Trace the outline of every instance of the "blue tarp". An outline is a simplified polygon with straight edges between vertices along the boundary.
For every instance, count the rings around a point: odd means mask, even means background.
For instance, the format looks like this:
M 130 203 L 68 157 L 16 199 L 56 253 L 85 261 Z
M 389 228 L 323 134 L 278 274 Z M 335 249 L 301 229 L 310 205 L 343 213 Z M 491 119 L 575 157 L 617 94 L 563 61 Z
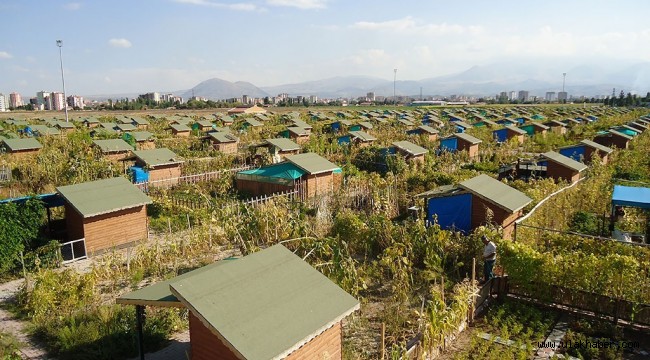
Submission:
M 333 132 L 337 132 L 339 131 L 341 127 L 341 123 L 339 122 L 335 122 L 330 125 Z
M 625 206 L 650 209 L 650 188 L 638 187 L 630 187 L 618 185 L 615 185 L 612 197 L 612 206 Z
M 411 130 L 407 130 L 406 133 L 409 135 L 417 135 L 421 133 L 421 130 L 419 129 L 415 129 Z
M 134 183 L 138 183 L 147 182 L 149 179 L 149 173 L 142 168 L 137 166 L 131 166 L 130 169 L 132 173 L 133 181 Z
M 342 136 L 338 138 L 337 137 L 337 141 L 339 145 L 346 145 L 351 143 L 351 137 L 348 135 L 344 135 L 346 136 Z
M 503 142 L 507 141 L 507 129 L 501 129 L 493 131 L 493 135 L 497 142 Z
M 462 194 L 453 196 L 433 198 L 429 199 L 427 205 L 427 219 L 430 223 L 434 223 L 434 218 L 437 218 L 437 222 L 442 229 L 451 229 L 461 231 L 466 233 L 471 231 L 471 218 L 472 194 Z
M 585 154 L 585 148 L 584 144 L 579 146 L 569 147 L 568 148 L 560 149 L 559 152 L 560 154 L 565 156 L 571 158 L 576 161 L 581 162 L 584 160 Z
M 454 137 L 446 139 L 442 139 L 440 145 L 440 149 L 444 151 L 448 151 L 453 152 L 457 150 L 457 138 Z
M 39 200 L 43 201 L 45 207 L 48 208 L 63 206 L 65 203 L 63 198 L 56 193 L 52 193 L 50 194 L 41 194 L 34 196 L 27 196 L 16 198 L 12 198 L 0 200 L 0 204 L 12 202 L 19 204 L 22 204 L 31 199 L 35 198 Z

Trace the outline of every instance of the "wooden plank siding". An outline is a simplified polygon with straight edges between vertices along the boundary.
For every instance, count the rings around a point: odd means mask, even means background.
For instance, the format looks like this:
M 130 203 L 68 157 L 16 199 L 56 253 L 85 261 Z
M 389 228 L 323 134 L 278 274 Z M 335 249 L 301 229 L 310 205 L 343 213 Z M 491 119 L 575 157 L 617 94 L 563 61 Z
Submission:
M 147 140 L 145 141 L 139 141 L 135 143 L 136 150 L 145 150 L 154 149 L 156 148 L 155 143 L 153 140 Z
M 628 149 L 629 145 L 629 139 L 624 138 L 620 136 L 612 135 L 607 135 L 605 136 L 598 136 L 593 140 L 597 143 L 611 148 Z
M 226 154 L 234 154 L 238 152 L 238 142 L 220 143 L 213 142 L 213 147 L 214 149 Z
M 112 162 L 118 162 L 122 160 L 129 155 L 130 151 L 126 151 L 122 152 L 117 152 L 107 153 L 103 154 L 104 158 Z
M 230 348 L 229 348 L 196 317 L 190 311 L 189 315 L 191 354 L 191 360 L 240 360 Z M 286 360 L 295 360 L 299 359 L 314 360 L 333 360 L 342 358 L 341 329 L 341 323 L 339 322 L 314 338 L 304 345 L 285 357 Z
M 190 311 L 189 314 L 189 324 L 191 351 L 191 360 L 239 360 L 239 358 L 214 334 Z
M 584 162 L 588 165 L 592 163 L 592 157 L 594 156 L 594 152 L 601 160 L 602 165 L 603 164 L 607 164 L 608 160 L 608 154 L 602 151 L 600 151 L 596 149 L 589 146 L 585 146 L 584 158 Z
M 342 351 L 341 338 L 342 334 L 341 329 L 341 323 L 339 322 L 314 338 L 306 344 L 287 356 L 285 360 L 296 360 L 300 359 L 315 360 L 335 360 L 342 359 Z
M 149 170 L 149 181 L 152 186 L 165 186 L 170 187 L 178 184 L 178 179 L 181 175 L 181 163 L 177 164 L 174 164 L 158 166 Z M 155 181 L 160 180 L 165 180 L 167 179 L 173 179 L 168 181 L 160 182 L 156 184 Z
M 504 239 L 510 239 L 514 229 L 514 221 L 521 216 L 522 211 L 511 213 L 500 207 L 477 196 L 472 195 L 472 204 L 471 225 L 473 229 L 488 223 L 488 213 L 487 209 L 490 209 L 492 214 L 491 222 L 503 227 L 504 231 Z
M 479 146 L 479 144 L 472 144 L 468 142 L 461 140 L 463 139 L 458 138 L 457 143 L 457 150 L 460 151 L 467 151 L 470 158 L 474 158 L 474 157 L 478 156 Z
M 290 191 L 293 189 L 293 186 L 286 186 L 281 184 L 256 181 L 240 179 L 236 179 L 236 187 L 238 191 L 246 193 L 251 196 L 269 195 L 275 193 Z
M 571 169 L 549 160 L 547 167 L 547 176 L 552 178 L 558 181 L 562 179 L 571 183 L 577 182 L 580 178 L 580 173 L 577 171 Z

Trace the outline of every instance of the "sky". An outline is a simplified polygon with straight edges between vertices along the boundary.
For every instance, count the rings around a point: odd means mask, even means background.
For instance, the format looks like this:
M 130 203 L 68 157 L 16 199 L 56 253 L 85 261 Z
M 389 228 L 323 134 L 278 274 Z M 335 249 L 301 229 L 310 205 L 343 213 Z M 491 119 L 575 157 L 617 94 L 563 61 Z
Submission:
M 351 75 L 363 75 L 392 80 L 396 68 L 398 80 L 417 80 L 460 72 L 473 66 L 504 62 L 559 63 L 576 64 L 586 61 L 605 66 L 650 61 L 650 0 L 599 1 L 563 0 L 522 1 L 354 0 L 116 0 L 112 1 L 0 0 L 0 30 L 3 36 L 0 46 L 0 93 L 20 92 L 24 97 L 34 96 L 38 90 L 60 91 L 62 84 L 57 39 L 63 40 L 62 52 L 67 94 L 88 95 L 178 91 L 191 88 L 200 82 L 214 77 L 230 81 L 248 81 L 260 87 Z

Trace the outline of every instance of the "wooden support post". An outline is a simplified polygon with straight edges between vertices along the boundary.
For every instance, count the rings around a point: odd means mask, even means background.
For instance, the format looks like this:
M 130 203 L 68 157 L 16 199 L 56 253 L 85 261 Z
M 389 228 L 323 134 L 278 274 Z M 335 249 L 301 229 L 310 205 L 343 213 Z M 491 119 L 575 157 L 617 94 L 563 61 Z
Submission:
M 470 323 L 473 323 L 474 319 L 475 307 L 476 296 L 472 294 L 472 297 L 470 307 L 470 314 L 469 319 Z M 471 281 L 472 287 L 474 287 L 476 283 L 476 258 L 473 258 L 472 265 L 472 276 Z
M 138 348 L 139 360 L 145 360 L 144 353 L 145 355 L 144 348 L 143 330 L 144 316 L 144 305 L 136 305 L 136 320 L 137 334 Z

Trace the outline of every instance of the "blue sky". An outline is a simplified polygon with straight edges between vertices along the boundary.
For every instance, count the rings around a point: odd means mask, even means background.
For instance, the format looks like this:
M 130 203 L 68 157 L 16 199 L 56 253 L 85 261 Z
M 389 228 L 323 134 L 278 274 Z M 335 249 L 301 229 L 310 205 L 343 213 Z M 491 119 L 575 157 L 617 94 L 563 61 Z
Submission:
M 57 39 L 62 39 L 67 93 L 85 95 L 179 90 L 190 88 L 204 80 L 215 77 L 231 81 L 248 81 L 260 87 L 349 75 L 362 75 L 393 79 L 393 68 L 398 68 L 398 80 L 415 80 L 458 72 L 473 66 L 502 62 L 529 62 L 578 64 L 586 62 L 607 66 L 650 61 L 650 1 L 531 1 L 335 0 L 243 0 L 239 2 L 210 0 L 65 1 L 47 0 L 0 0 L 2 40 L 0 44 L 0 67 L 3 71 L 0 93 L 19 92 L 28 98 L 40 90 L 58 91 L 61 85 Z

